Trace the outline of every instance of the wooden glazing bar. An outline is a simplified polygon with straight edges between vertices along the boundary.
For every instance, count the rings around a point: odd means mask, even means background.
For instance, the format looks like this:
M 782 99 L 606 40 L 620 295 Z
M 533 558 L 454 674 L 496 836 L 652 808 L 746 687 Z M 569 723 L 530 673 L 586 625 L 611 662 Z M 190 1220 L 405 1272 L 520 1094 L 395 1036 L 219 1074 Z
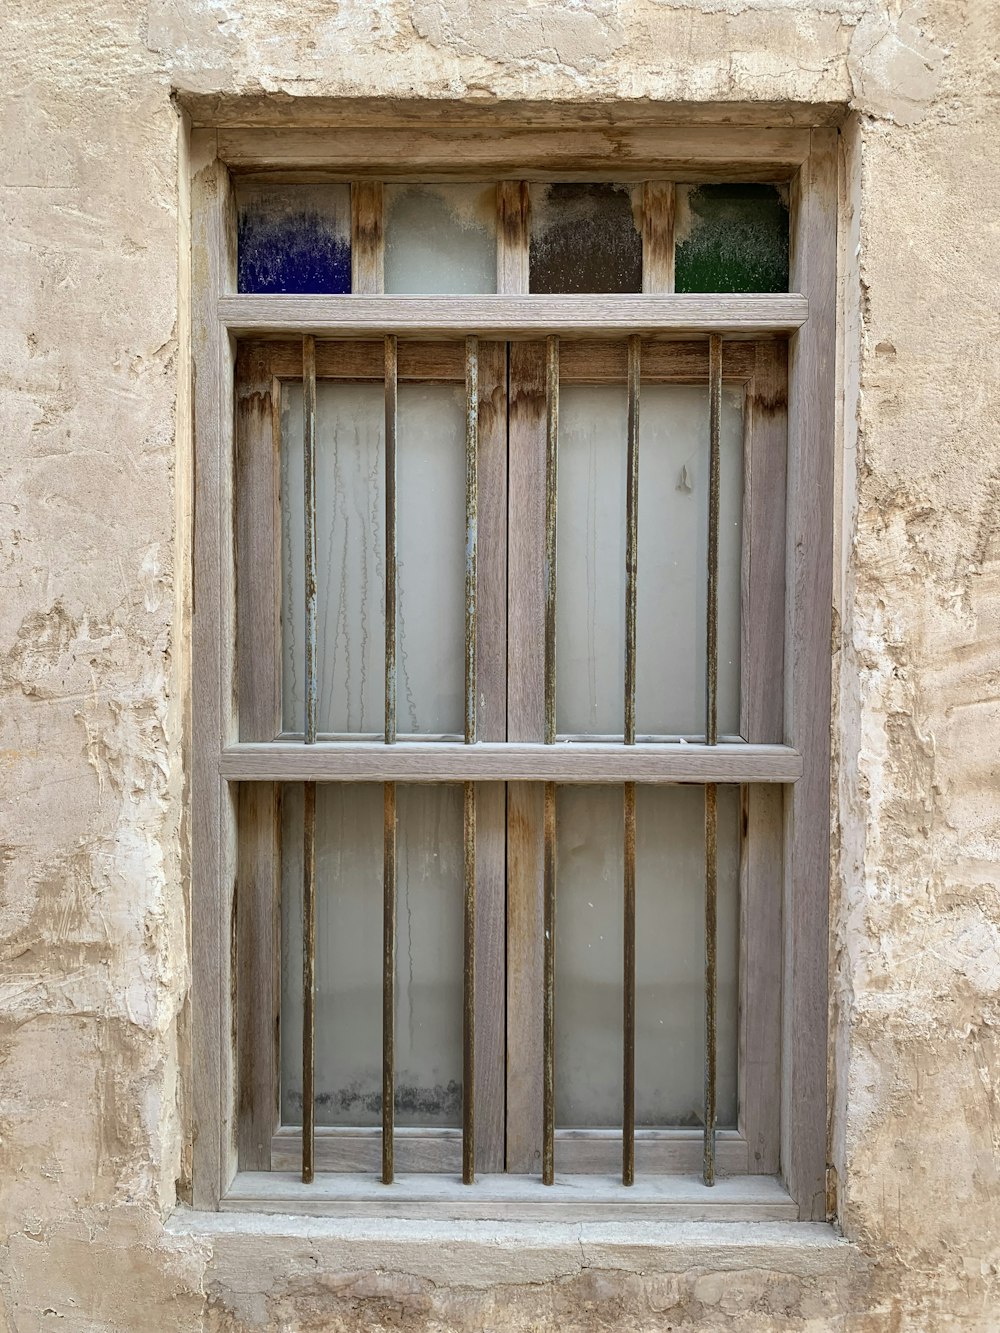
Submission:
M 476 786 L 472 782 L 464 784 L 464 881 L 463 1000 L 463 1114 L 462 1137 L 462 1175 L 464 1184 L 474 1184 L 475 1172 L 475 961 L 476 939 Z
M 354 181 L 352 185 L 352 242 L 351 249 L 352 271 L 352 294 L 373 294 L 382 293 L 384 278 L 383 184 L 379 181 Z
M 314 334 L 327 338 L 378 338 L 390 334 L 433 337 L 477 336 L 498 339 L 533 339 L 559 335 L 571 337 L 644 335 L 702 336 L 711 331 L 745 337 L 790 333 L 803 326 L 808 318 L 808 301 L 798 293 L 771 294 L 498 295 L 464 296 L 407 296 L 242 294 L 219 297 L 218 312 L 223 325 L 236 336 L 282 333 Z
M 554 1069 L 554 991 L 556 904 L 556 785 L 546 782 L 544 790 L 544 841 L 543 908 L 544 951 L 543 960 L 543 1116 L 542 1181 L 546 1186 L 554 1183 L 555 1094 Z
M 545 600 L 545 671 L 544 694 L 544 739 L 546 744 L 553 744 L 556 736 L 556 597 L 558 432 L 559 406 L 559 339 L 549 336 L 546 346 L 546 454 L 545 477 L 545 547 L 544 570 Z
M 514 294 L 527 293 L 529 282 L 528 187 L 526 181 L 506 180 L 497 183 L 497 294 Z
M 396 788 L 395 783 L 385 783 L 384 788 L 383 898 L 383 971 L 382 988 L 383 1010 L 382 1093 L 382 1182 L 392 1184 L 394 1172 L 394 1108 L 395 1086 L 394 1043 L 396 922 L 397 890 L 396 855 L 397 845 Z
M 316 394 L 315 339 L 307 335 L 303 340 L 304 522 L 305 578 L 305 704 L 304 739 L 306 744 L 315 744 L 317 727 L 316 616 Z M 302 1180 L 312 1182 L 314 1169 L 315 1102 L 314 1091 L 315 1061 L 315 890 L 316 786 L 308 782 L 304 789 L 303 854 L 303 1021 L 302 1045 L 303 1123 Z
M 471 747 L 463 742 L 403 741 L 388 747 L 380 740 L 368 742 L 324 741 L 308 747 L 293 741 L 235 744 L 223 750 L 219 774 L 228 781 L 253 782 L 388 782 L 498 782 L 619 783 L 626 781 L 658 783 L 680 782 L 795 783 L 803 770 L 800 752 L 785 745 L 759 745 L 736 742 L 708 746 L 701 743 L 604 743 L 480 742 Z
M 466 555 L 465 578 L 465 743 L 474 744 L 477 737 L 477 696 L 476 685 L 477 633 L 477 556 L 479 389 L 478 339 L 469 336 L 466 340 L 465 359 L 466 377 Z
M 670 181 L 646 181 L 642 188 L 643 286 L 643 293 L 672 293 L 674 289 L 674 251 L 675 185 Z
M 636 730 L 636 611 L 637 589 L 639 430 L 641 359 L 641 341 L 635 336 L 629 339 L 627 393 L 627 470 L 626 503 L 624 721 L 624 741 L 626 745 L 634 745 Z
M 636 792 L 634 783 L 624 783 L 624 912 L 623 937 L 623 1098 L 622 1181 L 627 1186 L 634 1184 L 635 1156 L 635 999 L 636 975 L 635 958 L 636 900 Z
M 397 338 L 391 334 L 385 338 L 384 354 L 385 462 L 385 744 L 393 744 L 396 739 L 397 672 L 396 665 L 397 598 L 396 588 L 397 572 L 397 511 L 396 490 L 397 468 Z
M 720 438 L 722 395 L 722 340 L 718 334 L 713 334 L 710 338 L 709 386 L 710 412 L 710 453 L 707 584 L 706 699 L 706 744 L 713 745 L 717 744 L 718 611 L 720 476 Z
M 717 785 L 709 782 L 705 787 L 706 892 L 705 897 L 705 1041 L 704 1064 L 704 1137 L 703 1170 L 704 1184 L 715 1185 L 716 1150 L 717 1004 Z
M 308 782 L 304 788 L 303 844 L 303 1013 L 302 1048 L 302 1181 L 308 1183 L 314 1179 L 315 1116 L 315 943 L 316 888 L 315 867 L 316 818 L 316 785 Z

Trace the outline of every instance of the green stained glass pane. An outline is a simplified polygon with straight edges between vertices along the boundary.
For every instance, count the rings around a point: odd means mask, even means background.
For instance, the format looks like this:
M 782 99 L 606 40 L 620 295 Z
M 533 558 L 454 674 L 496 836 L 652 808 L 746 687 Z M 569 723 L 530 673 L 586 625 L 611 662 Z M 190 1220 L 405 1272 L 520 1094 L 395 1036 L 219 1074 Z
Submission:
M 788 291 L 789 237 L 788 206 L 782 190 L 769 184 L 710 184 L 698 186 L 678 187 L 675 262 L 676 291 L 680 293 L 773 292 Z

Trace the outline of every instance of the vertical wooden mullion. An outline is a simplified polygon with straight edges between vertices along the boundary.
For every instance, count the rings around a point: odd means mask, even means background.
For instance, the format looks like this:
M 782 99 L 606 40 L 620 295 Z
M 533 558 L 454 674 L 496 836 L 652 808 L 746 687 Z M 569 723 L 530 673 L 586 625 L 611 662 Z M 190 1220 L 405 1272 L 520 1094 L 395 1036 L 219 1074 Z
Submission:
M 544 660 L 545 448 L 545 342 L 512 342 L 509 348 L 508 430 L 507 693 L 506 739 L 541 742 L 545 735 Z M 543 1050 L 541 1014 L 544 988 L 544 796 L 542 784 L 515 782 L 507 784 L 507 905 L 506 1170 L 517 1174 L 541 1171 L 543 1115 Z M 498 248 L 498 293 L 522 294 L 528 291 L 528 191 L 525 183 L 504 182 Z
M 478 783 L 476 794 L 475 901 L 475 1153 L 477 1170 L 483 1173 L 503 1172 L 505 1162 L 506 946 L 506 788 L 502 782 Z M 484 741 L 506 740 L 507 562 L 507 344 L 480 341 L 478 353 L 479 406 L 477 560 L 477 736 Z
M 787 435 L 787 347 L 782 341 L 756 343 L 754 373 L 747 385 L 744 408 L 744 548 L 741 626 L 741 735 L 750 743 L 780 743 L 783 738 L 783 651 L 785 600 L 784 548 Z M 782 789 L 752 784 L 743 788 L 740 872 L 740 984 L 738 1081 L 739 1129 L 747 1141 L 750 1171 L 773 1175 L 779 1169 L 781 1078 L 781 952 L 774 943 L 781 938 L 782 830 Z
M 235 221 L 228 172 L 218 157 L 215 131 L 195 130 L 191 137 L 192 288 L 197 295 L 192 322 L 192 354 L 199 371 L 193 385 L 195 508 L 208 517 L 193 527 L 194 597 L 192 621 L 192 733 L 196 738 L 191 783 L 192 901 L 193 1111 L 196 1128 L 193 1150 L 193 1202 L 197 1208 L 216 1209 L 237 1167 L 235 1119 L 231 949 L 232 896 L 235 877 L 236 795 L 218 773 L 218 754 L 237 737 L 233 702 L 235 574 L 234 568 L 232 490 L 233 355 L 231 342 L 217 319 L 218 297 L 235 289 Z
M 280 423 L 279 382 L 271 375 L 268 352 L 256 344 L 241 351 L 236 366 L 236 544 L 240 559 L 240 577 L 237 582 L 237 677 L 240 740 L 269 741 L 280 731 L 280 643 L 279 606 L 281 577 L 278 544 L 271 536 L 280 524 L 278 463 Z M 270 1169 L 270 1141 L 278 1122 L 279 1053 L 277 1041 L 280 988 L 279 918 L 280 898 L 279 790 L 275 784 L 249 783 L 239 787 L 239 872 L 237 892 L 237 939 L 238 1150 L 241 1170 Z
M 803 1219 L 821 1219 L 826 1216 L 828 979 L 830 851 L 830 745 L 834 455 L 835 451 L 838 131 L 812 129 L 809 156 L 791 185 L 791 287 L 809 297 L 809 320 L 790 341 L 786 553 L 785 740 L 801 751 L 802 778 L 786 790 L 783 923 L 785 942 L 782 1083 L 782 1168 Z

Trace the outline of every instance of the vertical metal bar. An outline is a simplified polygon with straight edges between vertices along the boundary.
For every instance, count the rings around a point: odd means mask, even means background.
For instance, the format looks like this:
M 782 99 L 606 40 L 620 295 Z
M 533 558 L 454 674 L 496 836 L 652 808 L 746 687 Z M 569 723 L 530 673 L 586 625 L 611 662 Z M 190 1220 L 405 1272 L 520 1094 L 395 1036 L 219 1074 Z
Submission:
M 717 1040 L 717 785 L 711 782 L 705 786 L 705 1092 L 703 1175 L 706 1186 L 715 1184 Z M 718 590 L 720 479 L 720 441 L 722 374 L 722 344 L 720 335 L 712 334 L 709 347 L 710 449 L 706 670 L 706 743 L 717 744 Z
M 706 1023 L 705 1056 L 705 1106 L 703 1176 L 705 1185 L 715 1185 L 717 1016 L 716 1011 L 717 979 L 717 784 L 709 783 L 705 788 L 706 897 L 705 902 L 705 997 Z
M 479 395 L 478 378 L 478 338 L 467 337 L 465 351 L 466 407 L 466 570 L 465 593 L 465 743 L 475 743 L 477 736 L 476 662 L 477 638 L 477 548 Z
M 308 782 L 304 787 L 303 851 L 303 982 L 302 1081 L 303 1089 L 302 1178 L 306 1184 L 314 1178 L 315 1117 L 315 929 L 316 895 L 315 854 L 316 826 L 316 785 Z M 304 515 L 305 587 L 305 695 L 304 740 L 306 744 L 315 744 L 317 729 L 316 613 L 316 392 L 315 339 L 308 334 L 303 339 Z
M 305 610 L 305 703 L 304 736 L 306 744 L 315 743 L 317 733 L 316 608 L 317 600 L 316 569 L 316 369 L 314 336 L 306 335 L 303 339 L 304 506 Z
M 553 336 L 547 339 L 546 352 L 546 461 L 545 484 L 545 632 L 544 739 L 546 744 L 554 744 L 556 732 L 556 604 L 557 494 L 559 388 L 559 340 Z
M 385 339 L 384 405 L 385 409 L 385 707 L 385 744 L 393 744 L 396 739 L 396 651 L 397 605 L 396 583 L 397 577 L 397 514 L 396 491 L 397 459 L 397 337 L 388 335 Z
M 394 1046 L 397 879 L 396 855 L 397 843 L 396 783 L 384 783 L 383 900 L 383 979 L 382 1124 L 382 1183 L 391 1184 L 394 1177 L 394 1109 L 395 1087 Z M 397 447 L 397 338 L 390 335 L 384 340 L 385 471 L 385 744 L 394 744 L 396 740 L 396 645 L 397 611 L 396 580 L 397 570 L 396 501 Z
M 302 1129 L 302 1181 L 310 1184 L 314 1175 L 315 1113 L 315 1012 L 315 913 L 316 903 L 315 880 L 316 805 L 316 783 L 306 783 L 304 787 L 304 832 L 303 855 L 304 877 L 303 914 L 303 1002 L 302 1069 L 303 1120 Z
M 383 981 L 382 1124 L 382 1183 L 392 1184 L 394 1172 L 394 1107 L 395 1085 L 394 1053 L 396 919 L 396 848 L 397 844 L 396 783 L 384 783 L 383 906 Z
M 544 783 L 544 840 L 543 907 L 544 948 L 543 957 L 543 1120 L 542 1183 L 550 1186 L 554 1180 L 554 1128 L 555 1124 L 554 1087 L 554 984 L 556 905 L 556 784 Z
M 637 589 L 639 437 L 640 411 L 641 343 L 639 336 L 633 334 L 628 341 L 627 430 L 625 654 L 624 743 L 634 746 L 636 727 L 636 611 Z M 634 1184 L 635 1019 L 635 900 L 636 878 L 636 798 L 635 783 L 624 783 L 623 1036 L 623 1121 L 622 1178 L 625 1185 Z
M 639 336 L 633 335 L 628 340 L 628 403 L 625 591 L 625 658 L 624 743 L 630 745 L 635 743 L 636 669 L 636 613 L 637 579 L 639 430 L 641 358 L 641 345 Z
M 477 560 L 479 394 L 478 339 L 468 336 L 465 348 L 466 410 L 466 574 L 465 597 L 465 743 L 474 744 L 477 738 Z M 464 877 L 463 1056 L 463 1184 L 473 1184 L 475 1175 L 475 983 L 476 850 L 476 790 L 473 782 L 464 784 Z
M 709 489 L 707 596 L 706 743 L 712 745 L 717 744 L 718 601 L 720 474 L 720 439 L 722 376 L 722 343 L 720 335 L 712 334 L 709 340 L 710 460 Z
M 462 1171 L 464 1184 L 474 1184 L 475 1172 L 475 958 L 476 876 L 476 788 L 474 783 L 468 781 L 464 786 L 464 882 L 463 1055 L 463 1124 Z
M 635 960 L 636 816 L 636 783 L 629 782 L 624 785 L 624 937 L 623 960 L 624 993 L 623 1032 L 623 1137 L 622 1176 L 623 1184 L 627 1186 L 634 1184 L 635 1094 L 635 987 L 636 977 Z

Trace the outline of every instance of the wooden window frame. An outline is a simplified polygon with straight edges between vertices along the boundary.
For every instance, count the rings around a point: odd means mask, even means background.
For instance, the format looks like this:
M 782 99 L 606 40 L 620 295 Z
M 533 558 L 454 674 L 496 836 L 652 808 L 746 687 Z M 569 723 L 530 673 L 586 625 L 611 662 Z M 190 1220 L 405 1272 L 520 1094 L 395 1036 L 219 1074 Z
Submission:
M 274 940 L 275 922 L 265 892 L 237 893 L 237 829 L 260 830 L 256 876 L 276 877 L 273 789 L 258 779 L 276 747 L 239 745 L 237 698 L 260 700 L 261 716 L 242 719 L 242 733 L 270 737 L 267 692 L 237 681 L 236 600 L 234 485 L 240 484 L 234 432 L 236 338 L 283 332 L 368 336 L 385 331 L 390 312 L 399 333 L 535 335 L 572 331 L 647 330 L 644 319 L 694 337 L 710 329 L 742 336 L 789 331 L 786 515 L 778 544 L 761 545 L 767 570 L 784 570 L 785 595 L 777 604 L 764 577 L 748 579 L 743 592 L 775 634 L 785 661 L 744 679 L 743 717 L 758 719 L 737 756 L 690 745 L 647 756 L 659 779 L 701 781 L 728 761 L 745 781 L 751 764 L 744 818 L 755 833 L 746 843 L 766 866 L 743 865 L 743 917 L 760 928 L 740 931 L 744 955 L 774 940 L 776 903 L 754 900 L 753 888 L 782 864 L 782 957 L 766 950 L 776 977 L 771 994 L 780 1010 L 780 1135 L 747 1134 L 756 1172 L 779 1172 L 796 1214 L 805 1220 L 825 1217 L 830 714 L 815 701 L 830 699 L 836 254 L 836 131 L 642 127 L 618 133 L 614 159 L 606 132 L 583 126 L 575 131 L 473 133 L 355 128 L 298 132 L 193 130 L 192 136 L 192 251 L 196 513 L 194 557 L 192 823 L 194 1202 L 201 1207 L 245 1206 L 250 1195 L 235 1177 L 261 1150 L 259 1096 L 249 1116 L 245 1096 L 256 1080 L 239 1075 L 239 1049 L 263 1051 L 265 1068 L 276 1060 L 276 1007 L 257 1006 L 249 1029 L 236 1001 L 241 973 L 255 950 Z M 580 321 L 580 299 L 526 298 L 526 250 L 514 227 L 500 230 L 499 296 L 463 303 L 452 298 L 251 298 L 235 295 L 235 239 L 231 172 L 312 173 L 358 181 L 359 196 L 379 190 L 372 178 L 477 179 L 509 173 L 513 164 L 523 179 L 787 180 L 791 205 L 791 297 L 674 297 L 666 270 L 656 282 L 669 293 L 589 301 L 591 325 Z M 481 744 L 439 761 L 482 782 L 524 772 L 524 795 L 557 771 L 531 737 L 510 736 L 521 746 Z M 756 352 L 747 401 L 761 439 L 776 418 L 774 368 L 756 364 Z M 774 1070 L 741 1061 L 741 1103 L 765 1100 Z M 273 569 L 254 568 L 262 592 L 255 613 L 260 631 L 275 633 Z M 373 248 L 357 244 L 365 210 L 355 206 L 355 288 L 378 289 L 377 265 L 357 269 Z M 359 746 L 351 759 L 359 779 L 380 780 L 375 754 Z M 323 746 L 299 752 L 305 778 L 322 776 Z M 615 782 L 608 750 L 602 746 L 589 771 Z M 742 1215 L 724 1191 L 706 1216 Z M 512 492 L 534 479 L 511 477 Z M 514 1145 L 525 1161 L 534 1148 Z M 753 521 L 752 487 L 745 513 Z M 772 687 L 783 676 L 783 699 Z

